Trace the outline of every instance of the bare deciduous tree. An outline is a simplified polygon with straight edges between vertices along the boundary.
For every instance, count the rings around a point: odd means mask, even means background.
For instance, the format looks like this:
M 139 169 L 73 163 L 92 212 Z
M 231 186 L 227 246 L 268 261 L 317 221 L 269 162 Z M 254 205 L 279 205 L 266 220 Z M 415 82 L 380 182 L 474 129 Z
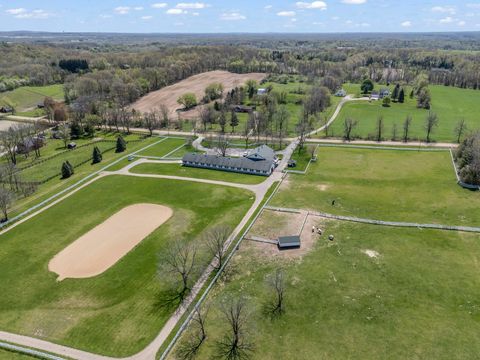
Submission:
M 248 341 L 246 331 L 248 321 L 247 304 L 244 298 L 231 300 L 225 305 L 224 305 L 222 310 L 229 327 L 229 332 L 217 344 L 218 355 L 222 358 L 233 360 L 248 359 L 253 351 L 253 344 Z
M 231 233 L 233 233 L 231 227 L 219 225 L 214 227 L 206 233 L 204 242 L 205 240 L 206 247 L 212 257 L 217 261 L 215 266 L 217 270 L 223 266 L 224 262 L 227 252 L 227 243 Z
M 409 136 L 409 132 L 412 121 L 412 116 L 410 115 L 408 115 L 405 120 L 403 124 L 403 142 L 408 142 Z
M 177 295 L 180 300 L 184 300 L 186 293 L 190 290 L 191 282 L 191 277 L 196 268 L 196 264 L 197 250 L 195 246 L 178 241 L 176 241 L 169 247 L 161 261 L 160 271 L 168 274 L 172 277 L 171 280 L 175 283 Z M 181 286 L 177 286 L 179 282 Z
M 286 131 L 288 127 L 288 123 L 290 116 L 290 112 L 289 114 L 288 110 L 285 105 L 281 105 L 276 112 L 274 116 L 276 124 L 277 131 L 277 135 L 279 140 L 280 150 L 282 147 L 283 140 L 286 134 Z
M 346 118 L 344 122 L 344 138 L 346 141 L 350 141 L 351 139 L 352 132 L 356 127 L 358 123 L 357 121 L 352 119 L 353 118 Z
M 144 114 L 143 120 L 143 124 L 148 131 L 149 131 L 149 135 L 152 136 L 153 134 L 153 130 L 157 129 L 158 127 L 158 119 L 157 112 L 155 111 L 151 111 L 151 112 Z
M 461 139 L 463 135 L 467 130 L 467 124 L 464 118 L 461 118 L 457 123 L 455 128 L 454 131 L 457 139 L 457 143 L 460 143 Z
M 274 274 L 271 274 L 267 279 L 267 285 L 273 293 L 274 299 L 270 305 L 269 309 L 272 315 L 280 315 L 284 313 L 285 309 L 285 290 L 286 286 L 285 277 L 283 270 L 277 269 Z
M 0 222 L 4 222 L 8 220 L 8 210 L 11 205 L 12 204 L 14 199 L 14 195 L 13 192 L 3 187 L 0 187 L 0 208 L 2 212 L 3 216 L 3 218 Z
M 378 116 L 377 120 L 376 131 L 376 140 L 377 142 L 381 142 L 384 128 L 384 121 L 383 116 Z
M 438 121 L 439 123 L 436 113 L 429 111 L 429 113 L 425 121 L 426 138 L 426 142 L 429 143 L 431 140 L 431 135 L 434 131 L 435 128 L 438 127 Z
M 190 360 L 195 358 L 198 352 L 205 341 L 207 337 L 206 328 L 205 323 L 209 308 L 207 307 L 198 307 L 198 306 L 193 309 L 194 314 L 192 320 L 191 319 L 190 331 L 187 335 L 187 339 L 179 345 L 176 355 L 179 359 L 186 360 Z
M 229 139 L 228 135 L 222 134 L 220 134 L 216 139 L 216 143 L 215 150 L 220 156 L 225 157 L 229 146 Z
M 64 124 L 59 125 L 58 130 L 59 128 L 58 133 L 64 144 L 64 147 L 67 148 L 67 145 L 70 140 L 71 136 L 71 129 L 69 124 L 64 123 Z

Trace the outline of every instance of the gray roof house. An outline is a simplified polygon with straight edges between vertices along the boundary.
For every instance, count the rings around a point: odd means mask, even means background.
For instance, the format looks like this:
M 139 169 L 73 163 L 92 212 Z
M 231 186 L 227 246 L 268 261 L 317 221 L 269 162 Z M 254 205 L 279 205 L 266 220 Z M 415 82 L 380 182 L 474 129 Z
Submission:
M 295 235 L 293 236 L 283 236 L 278 238 L 278 245 L 279 249 L 299 248 L 301 245 L 300 237 L 299 235 Z
M 386 88 L 382 88 L 379 93 L 379 98 L 382 99 L 385 97 L 391 96 L 390 95 L 390 90 Z
M 183 166 L 201 168 L 241 173 L 267 176 L 271 175 L 276 165 L 274 151 L 267 146 L 264 145 L 257 148 L 243 157 L 225 157 L 214 155 L 210 155 L 191 153 L 184 155 L 182 162 Z
M 348 94 L 347 93 L 343 88 L 339 90 L 335 93 L 336 98 L 337 97 L 344 97 Z

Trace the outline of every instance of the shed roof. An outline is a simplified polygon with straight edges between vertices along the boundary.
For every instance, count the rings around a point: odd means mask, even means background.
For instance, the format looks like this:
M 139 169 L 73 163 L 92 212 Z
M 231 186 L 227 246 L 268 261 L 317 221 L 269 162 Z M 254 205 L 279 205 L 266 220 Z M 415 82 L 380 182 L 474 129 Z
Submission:
M 295 235 L 293 236 L 282 236 L 278 238 L 278 246 L 281 248 L 296 247 L 300 247 L 301 241 L 300 242 L 300 237 L 299 235 Z

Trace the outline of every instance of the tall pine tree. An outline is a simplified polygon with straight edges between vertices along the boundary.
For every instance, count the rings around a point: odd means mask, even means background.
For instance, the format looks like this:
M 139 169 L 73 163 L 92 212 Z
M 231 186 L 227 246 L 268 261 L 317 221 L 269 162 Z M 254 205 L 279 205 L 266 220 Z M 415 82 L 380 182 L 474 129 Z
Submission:
M 95 164 L 100 163 L 102 160 L 102 154 L 100 150 L 96 145 L 93 150 L 93 156 L 92 154 L 93 162 L 92 160 L 93 164 Z
M 116 146 L 116 151 L 117 153 L 124 152 L 126 150 L 127 146 L 125 141 L 122 136 L 118 136 Z
M 405 95 L 405 93 L 403 87 L 402 87 L 399 92 L 398 98 L 398 102 L 400 103 L 404 103 Z

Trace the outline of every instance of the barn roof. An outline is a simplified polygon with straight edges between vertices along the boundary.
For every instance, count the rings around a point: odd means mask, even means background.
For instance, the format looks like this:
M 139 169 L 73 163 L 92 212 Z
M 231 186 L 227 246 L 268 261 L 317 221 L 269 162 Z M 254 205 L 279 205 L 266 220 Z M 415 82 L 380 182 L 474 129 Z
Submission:
M 248 159 L 257 161 L 260 160 L 264 160 L 273 161 L 275 158 L 275 153 L 273 149 L 266 145 L 262 145 L 248 152 L 246 156 Z
M 235 168 L 248 169 L 267 172 L 271 170 L 273 164 L 273 160 L 269 161 L 255 161 L 245 157 L 238 158 L 230 157 L 223 157 L 215 155 L 208 155 L 202 154 L 190 153 L 183 156 L 183 162 L 191 162 L 203 164 L 213 166 L 224 166 L 230 168 Z

